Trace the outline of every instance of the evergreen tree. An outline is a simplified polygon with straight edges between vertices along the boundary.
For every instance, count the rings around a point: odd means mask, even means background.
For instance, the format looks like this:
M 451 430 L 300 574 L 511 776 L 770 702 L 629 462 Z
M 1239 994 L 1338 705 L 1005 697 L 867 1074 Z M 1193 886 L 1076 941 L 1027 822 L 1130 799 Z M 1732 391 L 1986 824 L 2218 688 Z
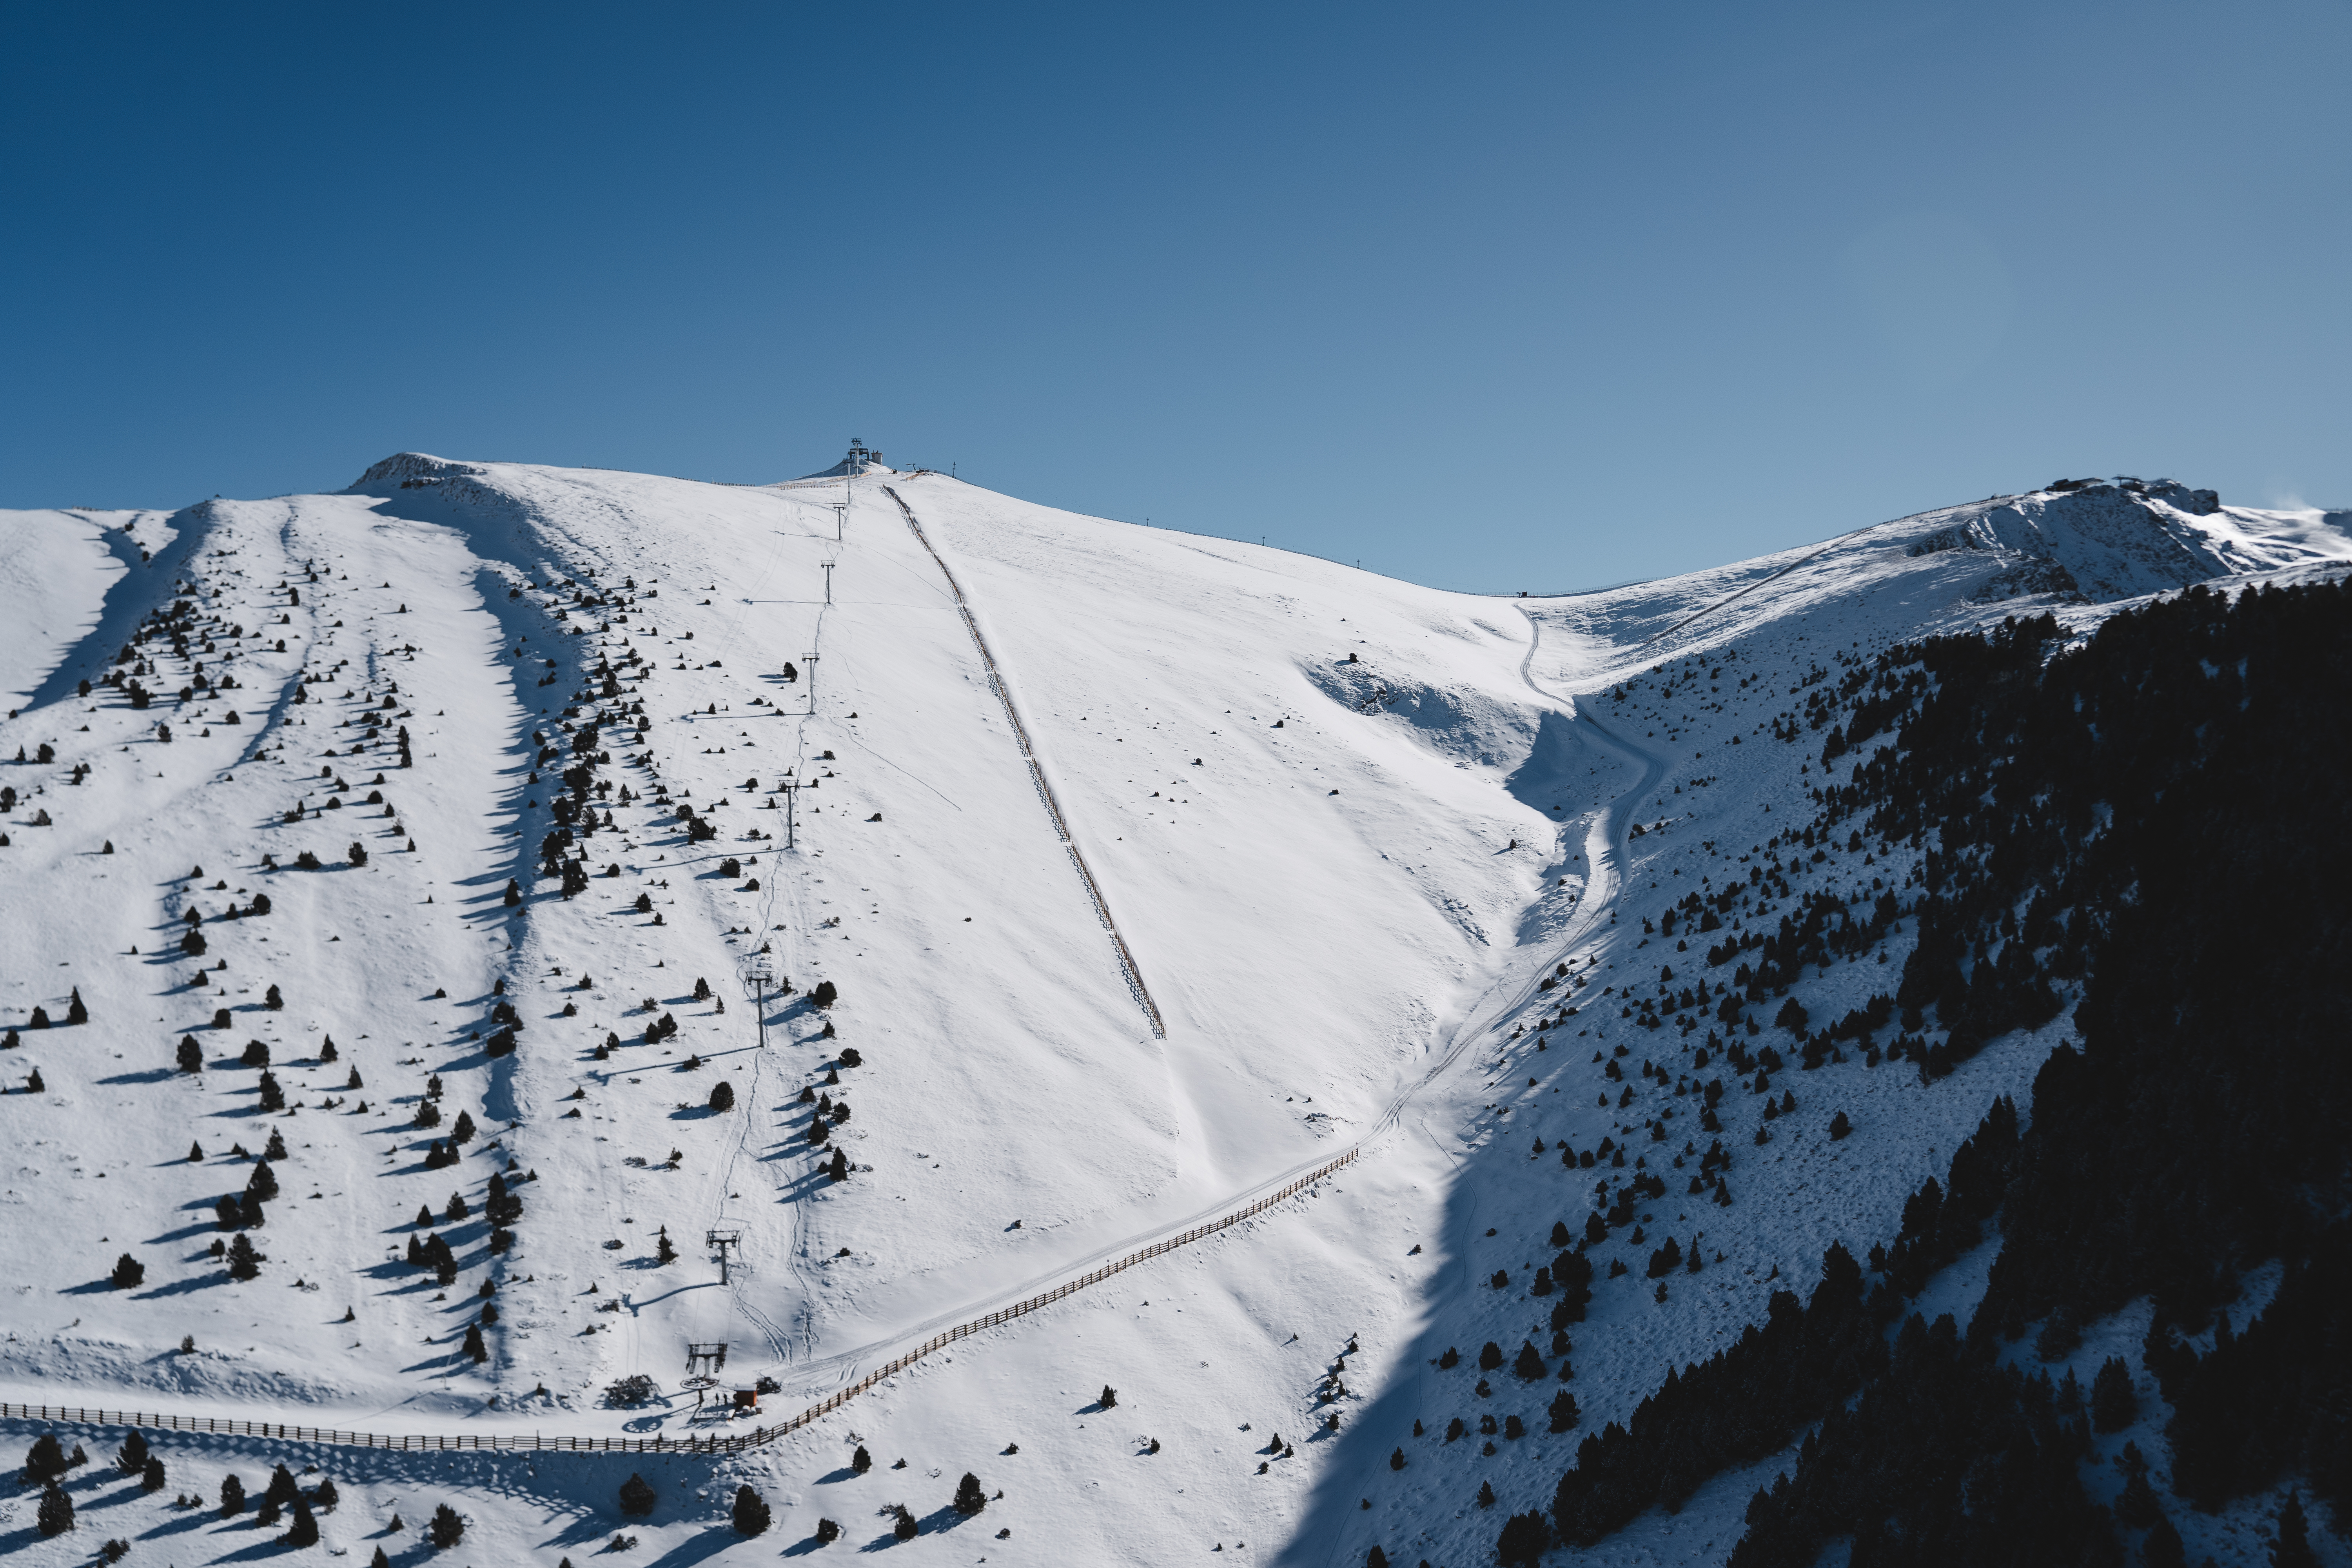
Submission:
M 1531 1568 L 1539 1563 L 1542 1554 L 1550 1542 L 1550 1531 L 1544 1517 L 1538 1510 L 1513 1515 L 1503 1527 L 1497 1543 L 1498 1560 L 1507 1568 Z
M 142 1490 L 150 1493 L 160 1491 L 166 1483 L 166 1472 L 163 1461 L 159 1458 L 151 1458 L 142 1469 L 141 1480 Z
M 468 1323 L 464 1339 L 463 1352 L 478 1364 L 487 1362 L 488 1354 L 482 1334 L 479 1323 Z
M 1476 1495 L 1477 1506 L 1482 1509 L 1490 1508 L 1496 1501 L 1490 1481 L 1482 1480 Z
M 1523 1346 L 1513 1363 L 1514 1373 L 1523 1380 L 1533 1381 L 1546 1377 L 1549 1369 L 1530 1341 L 1523 1341 Z
M 1365 1563 L 1365 1568 L 1389 1568 L 1389 1560 L 1381 1547 L 1376 1543 L 1368 1549 Z
M 302 1547 L 316 1544 L 320 1539 L 320 1531 L 309 1502 L 298 1494 L 291 1503 L 292 1516 L 288 1532 L 283 1539 L 284 1544 L 293 1547 Z
M 2318 1560 L 2308 1542 L 2306 1521 L 2296 1491 L 2290 1490 L 2278 1514 L 2274 1539 L 2269 1552 L 2270 1568 L 2317 1568 Z
M 265 1154 L 255 1165 L 249 1175 L 246 1194 L 247 1198 L 266 1203 L 277 1199 L 280 1189 L 268 1157 Z
M 111 1272 L 110 1282 L 115 1289 L 125 1289 L 136 1288 L 143 1282 L 144 1267 L 126 1252 L 120 1257 Z
M 251 1039 L 242 1052 L 240 1058 L 241 1064 L 249 1068 L 264 1068 L 270 1064 L 270 1054 L 267 1044 L 257 1039 Z
M 838 1000 L 838 992 L 833 982 L 821 980 L 810 994 L 809 1001 L 812 1006 L 821 1010 L 829 1009 Z
M 2142 1561 L 2147 1568 L 2187 1568 L 2185 1547 L 2178 1531 L 2168 1519 L 2159 1514 L 2143 1540 L 2141 1548 Z
M 54 1481 L 50 1481 L 44 1489 L 37 1505 L 37 1522 L 39 1533 L 45 1537 L 53 1537 L 75 1529 L 74 1507 L 69 1496 Z
M 657 1496 L 654 1489 L 637 1473 L 634 1472 L 619 1489 L 618 1501 L 620 1511 L 625 1516 L 635 1518 L 646 1517 L 653 1511 L 657 1502 Z
M 1480 1372 L 1490 1372 L 1499 1368 L 1504 1363 L 1504 1352 L 1496 1342 L 1486 1342 L 1479 1352 L 1478 1364 Z
M 413 1225 L 419 1229 L 429 1229 L 435 1222 L 428 1206 L 421 1205 Z M 415 1244 L 412 1240 L 412 1247 Z M 412 1257 L 412 1262 L 416 1260 Z
M 2121 1358 L 2110 1356 L 2104 1362 L 2093 1382 L 2090 1401 L 2094 1427 L 2100 1432 L 2115 1432 L 2131 1424 L 2137 1412 L 2137 1395 L 2128 1372 Z
M 68 1016 L 68 1025 L 82 1025 L 88 1023 L 89 1015 L 79 994 L 78 987 L 73 989 L 70 999 Z
M 841 1527 L 837 1522 L 828 1518 L 819 1518 L 814 1532 L 814 1538 L 819 1545 L 827 1545 L 838 1539 L 841 1533 Z
M 1574 1395 L 1563 1388 L 1558 1392 L 1549 1407 L 1549 1430 L 1556 1434 L 1570 1431 L 1580 1423 L 1580 1415 Z
M 678 1256 L 664 1225 L 657 1232 L 657 1248 L 656 1260 L 657 1266 L 665 1266 L 676 1260 Z
M 283 1507 L 291 1502 L 299 1493 L 299 1488 L 296 1479 L 285 1465 L 281 1462 L 275 1468 L 264 1494 L 265 1502 Z
M 461 1194 L 453 1192 L 447 1203 L 445 1212 L 447 1223 L 456 1224 L 469 1216 L 470 1211 Z
M 1098 1397 L 1098 1405 L 1106 1410 L 1117 1407 L 1118 1401 L 1117 1389 L 1107 1384 L 1102 1389 Z
M 461 1144 L 471 1142 L 476 1135 L 476 1127 L 467 1112 L 462 1110 L 458 1113 L 452 1131 L 452 1142 Z
M 914 1539 L 919 1532 L 919 1524 L 914 1515 L 901 1504 L 891 1505 L 895 1519 L 892 1532 L 895 1539 L 903 1542 Z
M 951 1505 L 956 1512 L 966 1517 L 976 1515 L 985 1510 L 988 1500 L 981 1482 L 973 1473 L 966 1472 L 960 1481 L 953 1497 Z
M 232 1518 L 241 1513 L 245 1507 L 245 1492 L 240 1479 L 232 1473 L 224 1479 L 221 1488 L 219 1510 L 223 1518 Z
M 862 1476 L 870 1469 L 873 1462 L 866 1448 L 861 1445 L 856 1447 L 851 1459 L 851 1468 L 854 1473 Z M 54 1438 L 49 1440 L 54 1447 Z
M 311 1499 L 312 1505 L 319 1512 L 332 1512 L 339 1504 L 339 1492 L 331 1478 L 322 1478 Z
M 228 1250 L 228 1270 L 232 1279 L 247 1282 L 258 1277 L 262 1258 L 253 1247 L 247 1233 L 239 1232 Z
M 428 1262 L 436 1271 L 437 1282 L 445 1287 L 454 1283 L 457 1273 L 457 1264 L 446 1238 L 436 1234 L 428 1240 L 424 1248 Z
M 204 1066 L 201 1049 L 191 1035 L 184 1035 L 177 1049 L 177 1069 L 184 1073 L 199 1073 Z
M 45 1483 L 65 1474 L 69 1467 L 59 1441 L 53 1433 L 44 1432 L 32 1444 L 24 1467 L 23 1476 L 28 1484 Z
M 391 1568 L 390 1559 L 380 1544 L 375 1550 L 368 1568 Z
M 739 1534 L 748 1537 L 760 1535 L 769 1529 L 772 1520 L 772 1509 L 750 1485 L 740 1485 L 734 1500 L 731 1516 L 733 1527 Z
M 845 1182 L 849 1178 L 851 1172 L 844 1151 L 836 1146 L 832 1160 L 825 1168 L 829 1180 L 836 1183 Z
M 735 1096 L 730 1081 L 721 1079 L 713 1085 L 709 1097 L 709 1109 L 715 1113 L 723 1113 L 732 1110 Z
M 188 1162 L 200 1163 L 205 1157 L 199 1142 L 192 1141 L 191 1147 L 188 1157 Z
M 258 1104 L 261 1110 L 272 1112 L 284 1110 L 286 1103 L 282 1087 L 272 1072 L 264 1068 L 258 1080 L 259 1097 Z
M 268 1161 L 284 1161 L 289 1155 L 280 1131 L 273 1129 L 265 1148 L 264 1156 Z
M 116 1456 L 116 1464 L 120 1472 L 127 1476 L 138 1475 L 144 1470 L 149 1458 L 149 1446 L 142 1431 L 134 1427 L 130 1432 Z
M 437 1506 L 427 1528 L 427 1539 L 436 1550 L 446 1551 L 457 1545 L 464 1536 L 466 1523 L 449 1504 L 444 1503 Z

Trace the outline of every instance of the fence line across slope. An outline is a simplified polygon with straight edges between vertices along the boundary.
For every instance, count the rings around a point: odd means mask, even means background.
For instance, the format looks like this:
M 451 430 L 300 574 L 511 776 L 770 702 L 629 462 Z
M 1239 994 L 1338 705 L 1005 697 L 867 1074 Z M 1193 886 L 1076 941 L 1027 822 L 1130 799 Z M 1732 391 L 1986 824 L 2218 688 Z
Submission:
M 0 1419 L 254 1437 L 332 1447 L 434 1452 L 474 1450 L 609 1454 L 712 1454 L 739 1452 L 765 1445 L 809 1425 L 948 1344 L 1030 1313 L 1141 1263 L 1222 1231 L 1296 1195 L 1357 1159 L 1360 1149 L 1354 1147 L 1280 1189 L 1226 1215 L 1138 1250 L 1034 1297 L 950 1328 L 782 1423 L 742 1435 L 677 1438 L 584 1438 L 561 1436 L 389 1435 L 219 1418 L 0 1402 Z

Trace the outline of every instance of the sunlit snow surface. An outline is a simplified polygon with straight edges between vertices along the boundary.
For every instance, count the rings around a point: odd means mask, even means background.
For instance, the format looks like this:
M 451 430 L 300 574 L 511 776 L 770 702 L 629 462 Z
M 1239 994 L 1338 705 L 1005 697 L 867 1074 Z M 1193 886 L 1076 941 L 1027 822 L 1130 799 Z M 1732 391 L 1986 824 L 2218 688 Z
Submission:
M 936 1331 L 1219 1212 L 1361 1141 L 1364 1158 L 1311 1195 L 942 1353 L 805 1431 L 740 1460 L 651 1462 L 663 1505 L 632 1531 L 646 1563 L 774 1556 L 835 1518 L 849 1550 L 888 1539 L 887 1502 L 925 1521 L 905 1562 L 1486 1562 L 1504 1512 L 1544 1505 L 1578 1438 L 1759 1317 L 1770 1289 L 1809 1289 L 1823 1247 L 1891 1238 L 1904 1198 L 2069 1027 L 2001 1041 L 1931 1089 L 1895 1067 L 1787 1074 L 1801 1109 L 1754 1149 L 1752 1100 L 1725 1101 L 1735 1205 L 1661 1201 L 1651 1238 L 1702 1231 L 1709 1267 L 1656 1302 L 1634 1247 L 1573 1335 L 1580 1432 L 1545 1431 L 1549 1386 L 1498 1376 L 1492 1402 L 1432 1359 L 1549 1334 L 1524 1286 L 1555 1218 L 1580 1225 L 1592 1184 L 1532 1145 L 1589 1147 L 1676 1101 L 1629 1073 L 1647 1108 L 1597 1107 L 1603 1043 L 1678 1064 L 1677 1047 L 1592 1005 L 1602 988 L 1706 970 L 1642 923 L 1810 813 L 1820 738 L 1770 739 L 1807 674 L 1916 636 L 2051 607 L 2074 626 L 2217 572 L 2284 582 L 2352 557 L 2339 513 L 2188 512 L 2108 488 L 1989 500 L 1689 577 L 1542 601 L 1441 594 L 1290 553 L 1055 512 L 933 475 L 866 474 L 842 479 L 751 487 L 402 456 L 342 494 L 207 503 L 182 513 L 0 513 L 0 668 L 12 706 L 0 777 L 21 795 L 0 855 L 0 1016 L 25 1042 L 2 1057 L 0 1397 L 415 1432 L 687 1433 L 686 1344 L 727 1341 L 729 1384 L 772 1375 L 772 1419 Z M 444 1497 L 473 1520 L 462 1557 L 522 1563 L 592 1553 L 614 1529 L 622 1461 L 419 1460 L 165 1436 L 166 1492 L 142 1499 L 88 1431 L 75 1535 L 39 1542 L 29 1491 L 0 1505 L 0 1548 L 33 1563 L 79 1562 L 107 1534 L 180 1562 L 247 1553 L 256 1530 L 164 1506 L 236 1469 L 255 1495 L 278 1457 L 322 1464 L 344 1489 L 325 1541 L 366 1557 L 396 1507 L 395 1559 Z M 1055 795 L 1168 1027 L 1155 1039 L 1032 781 L 946 582 L 884 487 L 905 500 L 962 586 Z M 589 891 L 567 901 L 535 869 L 575 727 L 643 701 L 646 731 L 608 721 Z M 1720 1479 L 1676 1519 L 1643 1520 L 1598 1557 L 1720 1561 L 1754 1477 Z M 181 586 L 245 637 L 144 645 L 154 704 L 75 694 Z M 288 1146 L 254 1283 L 227 1281 L 211 1211 L 275 1130 Z M 1907 938 L 1800 988 L 1816 1019 L 1891 987 Z M 847 1100 L 848 1183 L 818 1175 L 803 1085 Z M 802 995 L 772 1008 L 764 1052 L 737 969 L 763 942 Z M 513 1253 L 488 1258 L 481 1191 L 510 1160 L 526 1205 Z M 1538 1053 L 1538 978 L 1591 958 L 1593 982 Z M 449 1291 L 400 1261 L 421 1205 L 460 1257 Z M 1529 1426 L 1490 1458 L 1439 1432 L 1488 1409 Z M 777 1510 L 756 1542 L 723 1534 L 726 1499 L 748 1478 Z M 1908 871 L 1839 852 L 1800 881 L 1844 890 Z M 462 1108 L 482 1129 L 458 1168 L 425 1171 L 420 1155 Z M 516 1057 L 482 1054 L 498 979 L 525 1022 Z M 249 1039 L 265 1041 L 295 1115 L 259 1115 Z M 649 1411 L 604 1408 L 602 1386 L 640 1371 L 671 1392 Z M 486 1366 L 458 1353 L 486 1277 L 499 1282 Z M 415 765 L 361 742 L 367 710 L 409 729 Z M 968 1521 L 944 1506 L 965 1469 L 1004 1496 Z M 634 648 L 646 662 L 610 700 L 583 671 Z M 745 1233 L 724 1289 L 702 1237 L 723 1221 Z M 833 1041 L 801 997 L 821 979 L 839 987 Z M 204 916 L 205 985 L 177 944 L 191 908 Z M 428 1072 L 444 1080 L 442 1127 L 411 1127 Z M 28 1031 L 34 1005 L 60 1020 L 79 987 L 90 1025 Z M 721 830 L 689 846 L 673 807 L 688 799 Z M 147 1266 L 140 1288 L 105 1284 L 125 1249 Z M 1316 1394 L 1352 1334 L 1342 1400 Z M 204 1047 L 205 1073 L 172 1070 L 183 1033 Z M 784 852 L 786 773 L 803 787 Z M 222 920 L 265 890 L 268 916 Z M 682 1257 L 654 1267 L 657 1226 Z

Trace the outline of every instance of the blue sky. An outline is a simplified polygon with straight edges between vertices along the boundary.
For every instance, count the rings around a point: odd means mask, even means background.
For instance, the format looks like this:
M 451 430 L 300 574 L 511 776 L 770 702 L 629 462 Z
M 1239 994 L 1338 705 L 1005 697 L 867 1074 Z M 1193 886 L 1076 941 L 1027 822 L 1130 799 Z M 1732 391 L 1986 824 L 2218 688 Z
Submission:
M 1909 511 L 2083 474 L 2168 475 L 2249 503 L 2352 505 L 2352 11 L 2336 5 L 2088 5 L 1919 6 L 278 6 L 11 5 L 0 16 L 0 505 L 150 505 L 341 487 L 393 450 L 772 480 L 832 463 L 851 437 L 1024 497 L 1097 513 L 1289 546 L 1441 586 L 1501 591 L 1591 586 L 1738 558 Z

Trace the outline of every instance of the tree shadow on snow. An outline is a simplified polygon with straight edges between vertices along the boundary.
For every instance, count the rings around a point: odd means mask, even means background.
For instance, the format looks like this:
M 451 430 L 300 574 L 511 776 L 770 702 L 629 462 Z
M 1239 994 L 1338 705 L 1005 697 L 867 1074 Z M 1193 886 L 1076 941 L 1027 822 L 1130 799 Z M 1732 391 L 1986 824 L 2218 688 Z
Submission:
M 675 1546 L 649 1564 L 647 1568 L 686 1568 L 717 1554 L 740 1539 L 730 1526 L 712 1527 Z

